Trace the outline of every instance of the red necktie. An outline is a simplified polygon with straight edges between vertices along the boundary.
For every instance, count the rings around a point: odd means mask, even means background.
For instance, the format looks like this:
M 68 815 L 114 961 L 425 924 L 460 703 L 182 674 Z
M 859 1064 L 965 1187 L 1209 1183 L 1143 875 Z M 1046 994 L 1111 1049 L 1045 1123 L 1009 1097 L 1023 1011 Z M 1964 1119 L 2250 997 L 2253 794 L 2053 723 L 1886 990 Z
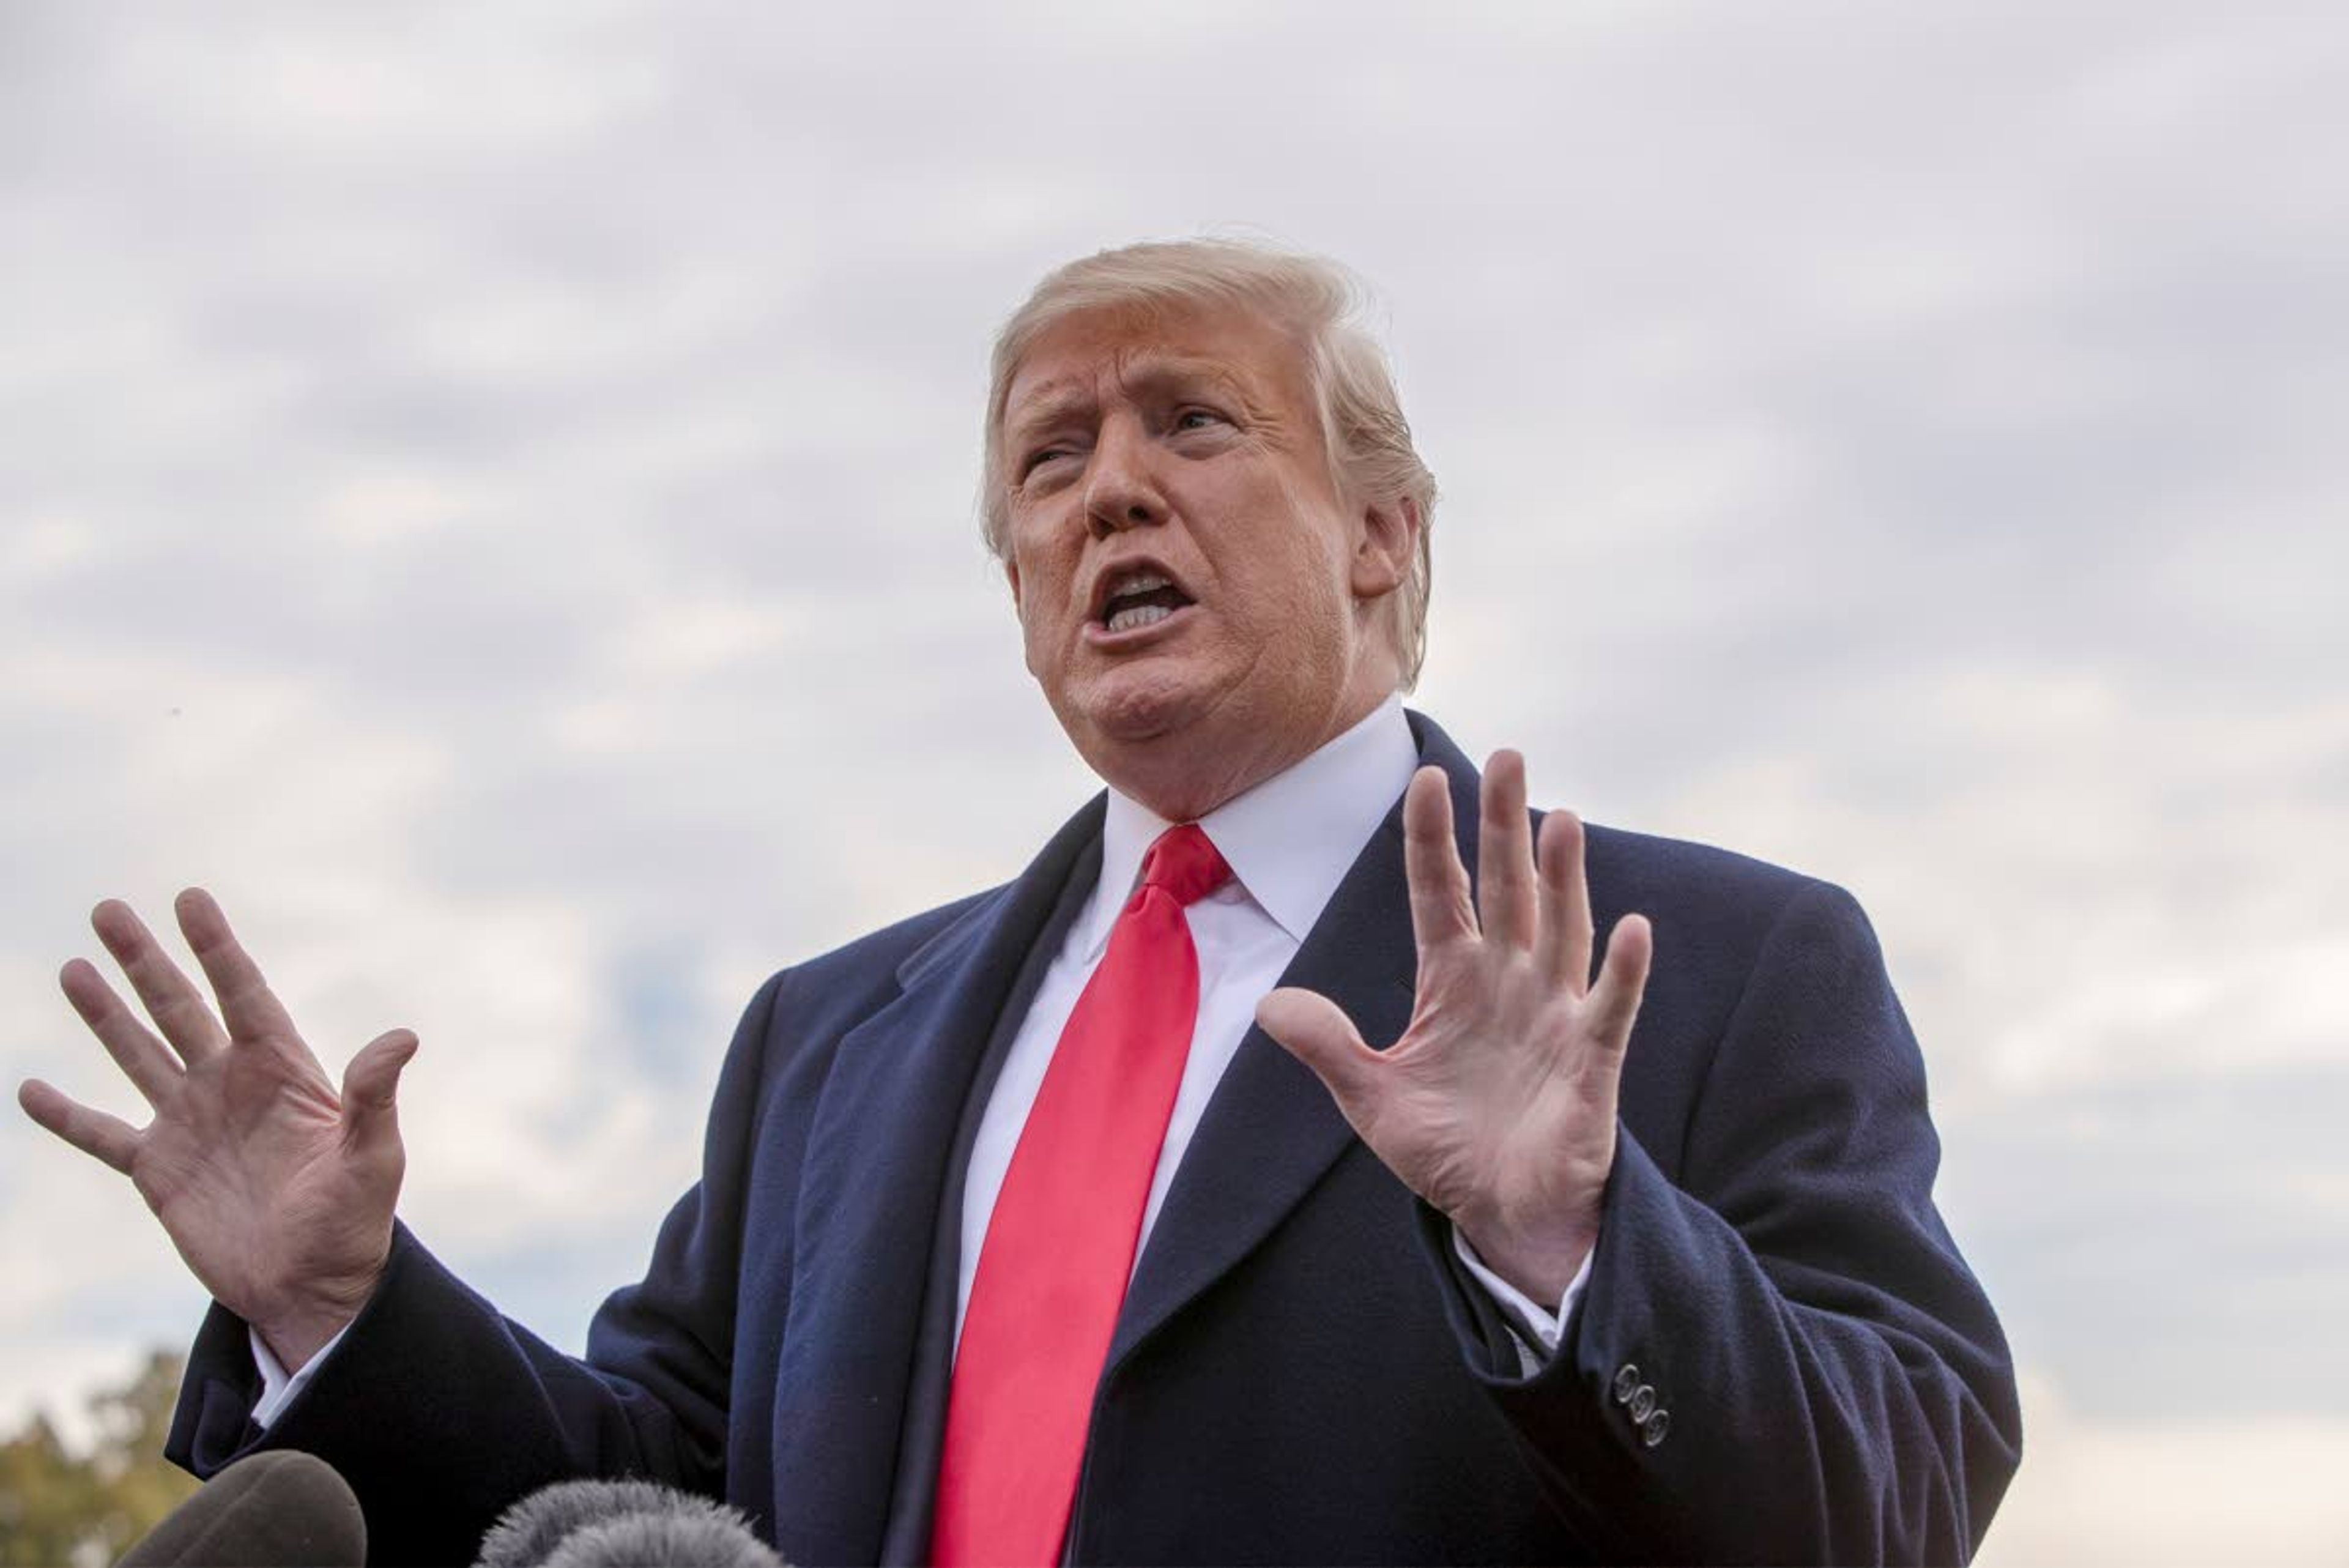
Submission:
M 1165 832 L 1145 856 L 1141 886 L 1116 919 L 1103 958 L 1074 1006 L 1019 1137 L 988 1225 L 953 1369 L 930 1560 L 938 1568 L 1038 1568 L 1059 1562 L 1083 1455 L 1091 1407 L 1131 1272 L 1144 1209 L 1196 1021 L 1198 962 L 1184 909 L 1226 880 L 1230 870 L 1201 829 L 1189 824 Z

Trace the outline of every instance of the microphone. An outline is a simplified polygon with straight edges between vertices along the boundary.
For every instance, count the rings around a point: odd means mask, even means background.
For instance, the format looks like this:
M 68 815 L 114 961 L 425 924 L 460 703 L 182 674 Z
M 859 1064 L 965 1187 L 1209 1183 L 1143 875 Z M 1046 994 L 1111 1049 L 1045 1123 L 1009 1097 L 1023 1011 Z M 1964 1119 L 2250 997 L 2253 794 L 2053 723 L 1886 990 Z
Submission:
M 130 1548 L 116 1568 L 181 1568 L 185 1565 L 234 1563 L 253 1568 L 365 1568 L 366 1532 L 361 1508 L 351 1488 L 332 1468 L 311 1455 L 293 1450 L 267 1450 L 248 1456 L 225 1468 Z
M 506 1511 L 483 1539 L 473 1568 L 787 1568 L 781 1557 L 755 1538 L 740 1512 L 712 1501 L 641 1480 L 559 1482 L 527 1496 Z

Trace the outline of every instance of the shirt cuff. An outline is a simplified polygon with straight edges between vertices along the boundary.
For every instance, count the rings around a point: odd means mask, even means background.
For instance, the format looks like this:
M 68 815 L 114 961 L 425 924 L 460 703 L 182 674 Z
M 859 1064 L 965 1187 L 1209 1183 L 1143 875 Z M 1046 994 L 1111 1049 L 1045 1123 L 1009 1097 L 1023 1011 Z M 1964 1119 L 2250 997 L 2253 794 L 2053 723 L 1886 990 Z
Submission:
M 255 1330 L 247 1329 L 253 1356 L 263 1380 L 263 1390 L 250 1415 L 254 1424 L 265 1431 L 278 1415 L 298 1395 L 347 1332 L 347 1325 L 334 1335 L 300 1367 L 289 1373 Z
M 1553 1314 L 1494 1272 L 1477 1255 L 1463 1231 L 1454 1224 L 1451 1229 L 1456 1255 L 1501 1309 L 1516 1343 L 1523 1373 L 1531 1376 L 1555 1353 L 1562 1338 L 1564 1327 L 1589 1278 L 1596 1250 L 1596 1240 L 1567 1287 Z

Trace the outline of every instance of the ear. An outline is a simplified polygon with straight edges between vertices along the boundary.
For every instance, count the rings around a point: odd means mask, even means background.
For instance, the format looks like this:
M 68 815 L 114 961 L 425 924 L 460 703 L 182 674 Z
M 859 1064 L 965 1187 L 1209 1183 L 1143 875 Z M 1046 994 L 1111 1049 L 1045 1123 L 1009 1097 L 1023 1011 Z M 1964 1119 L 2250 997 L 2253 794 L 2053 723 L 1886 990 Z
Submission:
M 1364 507 L 1350 568 L 1350 586 L 1356 599 L 1366 602 L 1380 599 L 1400 588 L 1407 581 L 1416 553 L 1422 525 L 1417 503 L 1407 497 Z
M 1014 601 L 1015 612 L 1020 607 L 1020 581 L 1019 569 L 1015 560 L 1006 555 L 1001 561 L 1006 578 Z

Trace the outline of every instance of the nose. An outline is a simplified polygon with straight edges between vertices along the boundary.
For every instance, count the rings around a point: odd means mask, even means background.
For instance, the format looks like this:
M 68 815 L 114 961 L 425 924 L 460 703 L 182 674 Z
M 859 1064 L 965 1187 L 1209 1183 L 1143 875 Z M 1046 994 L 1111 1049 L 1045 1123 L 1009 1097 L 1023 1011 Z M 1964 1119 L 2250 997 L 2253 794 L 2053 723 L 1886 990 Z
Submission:
M 1167 506 L 1152 473 L 1151 448 L 1146 435 L 1131 417 L 1115 417 L 1104 421 L 1097 435 L 1083 493 L 1088 530 L 1097 541 L 1132 528 L 1162 523 L 1167 515 Z

